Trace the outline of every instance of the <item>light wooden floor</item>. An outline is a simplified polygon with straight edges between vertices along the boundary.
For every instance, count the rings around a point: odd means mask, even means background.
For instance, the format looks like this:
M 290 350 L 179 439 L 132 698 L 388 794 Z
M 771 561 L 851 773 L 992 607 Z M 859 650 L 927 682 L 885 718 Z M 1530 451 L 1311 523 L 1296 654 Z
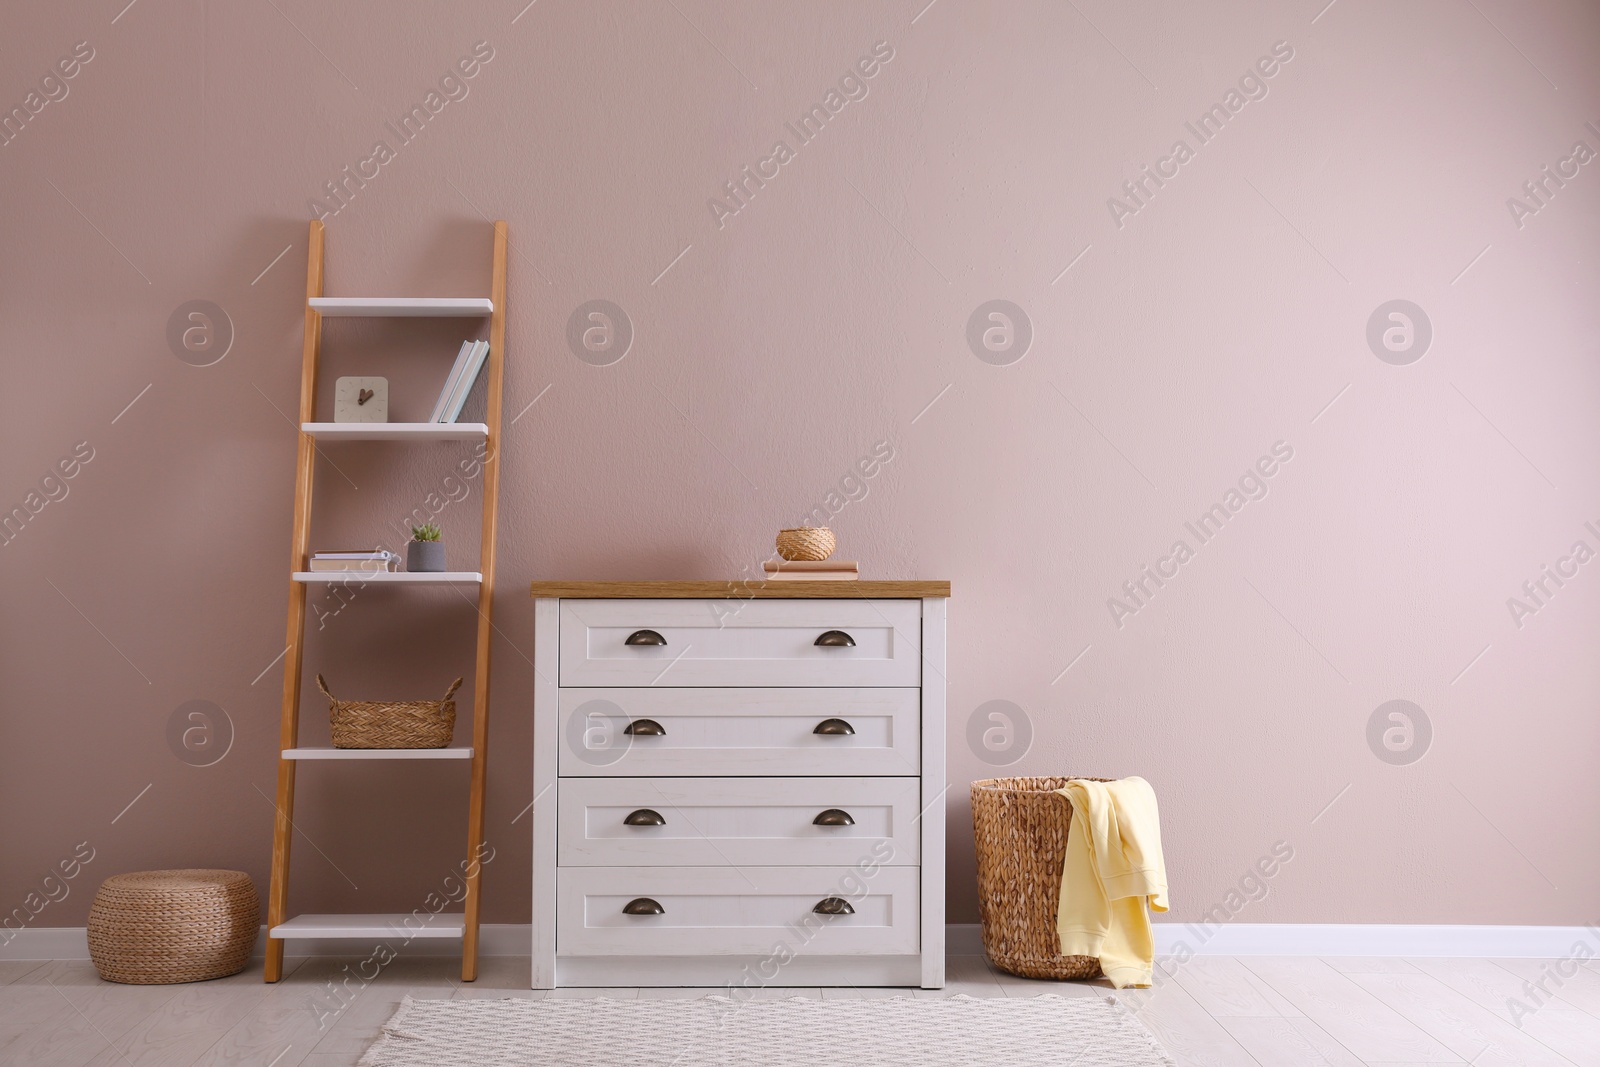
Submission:
M 1176 967 L 1152 989 L 1124 991 L 1122 995 L 1183 1067 L 1296 1067 L 1467 1063 L 1475 1067 L 1600 1065 L 1600 974 L 1585 970 L 1566 980 L 1546 978 L 1542 1005 L 1514 1026 L 1511 997 L 1536 1007 L 1524 982 L 1545 977 L 1540 960 L 1202 957 Z M 226 1064 L 259 1067 L 343 1067 L 354 1063 L 405 994 L 421 998 L 609 996 L 615 998 L 701 996 L 709 990 L 527 990 L 527 958 L 487 958 L 476 984 L 456 981 L 456 960 L 396 959 L 334 1018 L 320 1018 L 312 1003 L 328 987 L 354 959 L 289 960 L 289 975 L 277 986 L 261 983 L 259 963 L 235 978 L 184 986 L 119 986 L 99 981 L 88 961 L 0 962 L 0 1064 L 33 1067 L 185 1067 Z M 1066 996 L 1105 996 L 1104 984 L 1032 982 L 997 973 L 979 956 L 952 956 L 946 990 L 913 992 L 918 997 L 953 995 L 1026 998 L 1046 991 Z M 769 989 L 764 996 L 848 997 L 905 995 L 907 990 Z

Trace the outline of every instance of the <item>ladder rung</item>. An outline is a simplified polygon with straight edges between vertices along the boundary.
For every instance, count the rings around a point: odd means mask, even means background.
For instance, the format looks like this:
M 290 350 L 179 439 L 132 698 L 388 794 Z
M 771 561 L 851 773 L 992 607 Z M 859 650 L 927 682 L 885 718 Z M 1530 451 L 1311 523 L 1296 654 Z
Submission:
M 487 423 L 341 423 L 310 422 L 301 424 L 301 431 L 323 441 L 461 441 L 487 438 L 488 430 Z
M 339 915 L 335 914 L 305 914 L 294 917 L 270 930 L 269 936 L 281 939 L 326 938 L 427 938 L 442 939 L 459 938 L 463 935 L 465 923 L 463 915 L 458 913 L 436 914 L 425 912 L 421 914 L 405 913 Z
M 294 760 L 468 760 L 472 758 L 474 750 L 469 746 L 425 749 L 361 749 L 318 747 L 300 747 L 282 750 L 282 758 Z
M 307 299 L 309 307 L 328 317 L 480 317 L 492 314 L 494 310 L 493 301 L 487 298 L 327 297 L 312 297 Z
M 343 571 L 326 571 L 292 572 L 292 580 L 303 583 L 412 584 L 476 585 L 482 583 L 482 573 L 477 571 L 419 572 L 399 572 L 347 570 Z

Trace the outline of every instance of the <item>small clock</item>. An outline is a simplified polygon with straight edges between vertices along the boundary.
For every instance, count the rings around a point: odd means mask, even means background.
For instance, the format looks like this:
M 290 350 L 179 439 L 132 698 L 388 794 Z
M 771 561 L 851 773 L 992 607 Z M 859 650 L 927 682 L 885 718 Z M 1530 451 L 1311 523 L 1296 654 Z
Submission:
M 336 379 L 334 406 L 334 421 L 338 423 L 387 423 L 387 379 L 382 377 L 369 377 L 349 376 Z

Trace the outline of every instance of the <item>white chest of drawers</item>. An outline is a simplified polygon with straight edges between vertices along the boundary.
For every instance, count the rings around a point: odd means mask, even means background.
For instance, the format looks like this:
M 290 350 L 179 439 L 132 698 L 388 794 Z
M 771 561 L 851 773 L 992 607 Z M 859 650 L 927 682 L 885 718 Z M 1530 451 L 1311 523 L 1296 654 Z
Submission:
M 735 991 L 766 986 L 875 985 L 942 987 L 944 970 L 945 614 L 948 582 L 849 582 L 845 583 L 534 582 L 536 617 L 533 843 L 533 986 L 715 986 Z

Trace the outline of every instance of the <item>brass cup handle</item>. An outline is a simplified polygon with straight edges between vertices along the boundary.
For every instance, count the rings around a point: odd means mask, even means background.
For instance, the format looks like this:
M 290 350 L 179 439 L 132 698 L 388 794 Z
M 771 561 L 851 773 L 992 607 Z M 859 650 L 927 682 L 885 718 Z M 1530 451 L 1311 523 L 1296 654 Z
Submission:
M 826 735 L 853 735 L 855 732 L 852 726 L 847 721 L 837 718 L 830 718 L 819 722 L 813 730 L 813 734 Z
M 813 909 L 814 913 L 826 915 L 847 915 L 854 914 L 854 910 L 848 901 L 838 897 L 827 897 L 818 902 Z
M 667 822 L 660 813 L 652 809 L 642 808 L 634 811 L 625 817 L 624 824 L 630 826 L 664 826 Z
M 818 636 L 814 642 L 814 646 L 829 647 L 855 647 L 856 643 L 849 633 L 839 630 L 829 630 Z
M 664 915 L 665 911 L 661 904 L 651 898 L 641 897 L 633 900 L 624 906 L 623 913 L 629 915 Z
M 632 646 L 667 646 L 667 641 L 659 632 L 649 629 L 642 629 L 634 632 L 625 639 L 625 645 Z
M 666 732 L 663 726 L 653 719 L 643 718 L 630 721 L 623 731 L 624 735 L 635 736 L 665 736 Z
M 853 817 L 847 812 L 841 809 L 831 808 L 820 812 L 813 820 L 813 825 L 824 826 L 851 826 L 855 824 Z

